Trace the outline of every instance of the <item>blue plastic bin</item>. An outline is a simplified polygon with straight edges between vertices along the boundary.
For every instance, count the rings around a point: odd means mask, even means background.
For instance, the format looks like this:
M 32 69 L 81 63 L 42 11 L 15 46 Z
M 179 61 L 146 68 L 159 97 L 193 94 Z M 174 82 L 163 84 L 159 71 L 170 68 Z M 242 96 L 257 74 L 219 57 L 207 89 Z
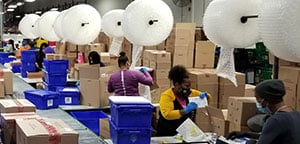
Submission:
M 111 122 L 110 120 L 110 136 L 114 144 L 150 144 L 151 140 L 152 129 L 150 128 L 129 127 L 117 127 L 112 120 Z
M 49 74 L 48 72 L 44 71 L 44 78 L 45 82 L 49 85 L 65 85 L 67 82 L 67 73 L 59 74 Z
M 80 90 L 76 87 L 57 87 L 56 91 L 59 93 L 60 105 L 77 105 L 79 104 Z
M 25 50 L 21 51 L 21 61 L 24 62 L 22 61 L 27 62 L 33 62 L 33 64 L 36 60 L 36 55 L 37 51 L 33 50 Z
M 27 71 L 25 70 L 21 67 L 20 66 L 20 71 L 21 75 L 23 78 L 27 78 Z
M 108 118 L 107 114 L 100 110 L 96 110 L 98 111 L 72 111 L 71 110 L 70 115 L 79 121 L 84 125 L 95 133 L 95 134 L 99 135 L 99 127 L 100 127 L 99 123 L 99 119 L 106 118 Z
M 8 58 L 9 57 L 9 53 L 7 52 L 0 52 L 0 58 Z
M 68 60 L 50 60 L 44 59 L 44 65 L 45 71 L 46 71 L 51 74 L 56 74 L 67 73 L 69 62 Z
M 15 73 L 20 73 L 21 71 L 21 65 L 12 65 L 12 71 Z
M 136 127 L 151 128 L 151 122 L 152 118 L 153 106 L 150 104 L 116 104 L 111 101 L 110 102 L 111 120 L 119 127 L 132 127 L 132 126 Z
M 35 67 L 36 69 L 35 64 L 34 62 L 29 62 L 21 61 L 21 66 L 24 71 L 33 72 L 35 72 Z
M 44 90 L 27 90 L 29 91 L 24 91 L 25 98 L 27 99 L 35 105 L 37 109 L 46 109 L 57 108 L 59 103 L 59 99 L 58 98 L 59 94 L 56 92 Z
M 0 63 L 3 64 L 11 62 L 17 59 L 13 57 L 6 57 L 4 58 L 0 58 Z

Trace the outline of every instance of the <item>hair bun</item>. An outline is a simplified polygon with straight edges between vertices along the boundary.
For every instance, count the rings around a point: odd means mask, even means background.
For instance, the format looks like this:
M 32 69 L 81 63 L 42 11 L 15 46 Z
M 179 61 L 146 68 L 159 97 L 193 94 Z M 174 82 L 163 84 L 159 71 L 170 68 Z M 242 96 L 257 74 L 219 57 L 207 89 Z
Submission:
M 127 54 L 124 52 L 120 52 L 120 56 L 125 56 Z

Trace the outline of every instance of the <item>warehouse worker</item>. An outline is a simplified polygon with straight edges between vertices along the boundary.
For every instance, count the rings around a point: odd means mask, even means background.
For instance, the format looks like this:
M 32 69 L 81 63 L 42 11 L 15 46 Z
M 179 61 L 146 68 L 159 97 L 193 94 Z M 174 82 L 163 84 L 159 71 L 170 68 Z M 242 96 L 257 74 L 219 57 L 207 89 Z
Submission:
M 99 67 L 104 67 L 105 65 L 101 62 L 101 58 L 99 54 L 97 53 L 99 52 L 93 51 L 91 52 L 90 52 L 88 56 L 89 64 L 91 65 L 95 64 L 99 64 L 101 66 Z
M 241 137 L 247 137 L 257 139 L 259 140 L 257 142 L 253 140 L 246 143 L 269 144 L 300 144 L 300 113 L 292 108 L 292 107 L 285 104 L 283 100 L 283 96 L 285 95 L 285 88 L 283 82 L 280 80 L 266 80 L 257 85 L 255 89 L 255 94 L 257 102 L 257 106 L 258 110 L 266 113 L 270 113 L 271 115 L 267 120 L 263 127 L 262 134 L 246 132 L 232 132 L 226 137 L 229 139 L 233 139 Z
M 42 43 L 40 46 L 39 50 L 36 56 L 36 64 L 35 62 L 36 67 L 36 71 L 41 71 L 43 67 L 43 61 L 45 57 L 44 49 L 49 45 L 46 43 Z
M 117 72 L 113 74 L 112 74 L 108 82 L 108 92 L 112 93 L 113 92 L 114 92 L 116 96 L 138 96 L 140 95 L 138 89 L 138 84 L 141 83 L 149 86 L 153 84 L 153 81 L 151 76 L 149 73 L 146 68 L 141 68 L 140 71 L 133 70 L 129 70 L 129 66 L 130 66 L 128 57 L 126 56 L 125 52 L 121 52 L 120 55 L 118 59 L 118 64 L 120 69 L 121 70 Z
M 191 82 L 188 75 L 188 72 L 185 67 L 181 66 L 174 66 L 169 72 L 168 78 L 173 82 L 173 88 L 170 88 L 161 94 L 159 105 L 160 104 L 159 118 L 157 128 L 157 136 L 173 136 L 177 134 L 176 130 L 186 119 L 191 117 L 191 112 L 198 108 L 197 104 L 189 101 L 188 97 L 198 96 L 202 99 L 207 97 L 211 101 L 211 95 L 205 92 L 203 92 L 190 88 Z
M 17 56 L 20 57 L 21 55 L 21 51 L 25 50 L 29 50 L 30 48 L 29 41 L 31 40 L 25 40 L 25 38 L 22 42 L 22 46 L 20 48 L 17 52 Z

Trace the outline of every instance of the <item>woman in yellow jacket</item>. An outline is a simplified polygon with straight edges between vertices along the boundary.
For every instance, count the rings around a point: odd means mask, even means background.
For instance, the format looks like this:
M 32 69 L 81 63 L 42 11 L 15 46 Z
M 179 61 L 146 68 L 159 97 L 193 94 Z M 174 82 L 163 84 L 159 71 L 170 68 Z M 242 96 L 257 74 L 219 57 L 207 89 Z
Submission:
M 181 66 L 174 66 L 169 72 L 168 78 L 172 81 L 173 87 L 165 91 L 161 94 L 160 101 L 160 105 L 159 118 L 157 128 L 157 136 L 173 136 L 177 134 L 176 130 L 186 119 L 191 117 L 191 112 L 198 108 L 197 104 L 189 101 L 188 97 L 199 96 L 201 99 L 206 97 L 209 100 L 211 100 L 211 95 L 194 89 L 191 89 L 190 86 L 191 83 L 188 76 L 188 72 L 185 67 Z

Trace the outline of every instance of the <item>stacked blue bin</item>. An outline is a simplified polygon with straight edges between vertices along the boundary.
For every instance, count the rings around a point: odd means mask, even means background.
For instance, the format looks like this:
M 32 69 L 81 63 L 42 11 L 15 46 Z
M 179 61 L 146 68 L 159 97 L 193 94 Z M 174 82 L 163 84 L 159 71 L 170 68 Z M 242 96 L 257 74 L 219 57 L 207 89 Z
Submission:
M 50 60 L 44 59 L 43 63 L 44 65 L 44 80 L 45 90 L 53 91 L 57 91 L 56 90 L 57 87 L 66 85 L 67 81 L 67 78 L 68 62 L 69 64 L 68 60 Z
M 59 104 L 59 94 L 56 92 L 49 91 L 43 90 L 27 90 L 29 91 L 24 91 L 25 98 L 27 99 L 35 105 L 37 109 L 46 109 L 57 108 Z
M 59 94 L 59 105 L 77 105 L 79 104 L 80 90 L 76 87 L 57 87 L 56 90 Z
M 21 66 L 20 70 L 21 72 L 21 76 L 25 78 L 26 76 L 27 78 L 27 72 L 35 72 L 36 68 L 35 66 L 36 58 L 36 51 L 34 50 L 25 50 L 21 51 Z
M 7 52 L 0 52 L 0 63 L 3 64 L 16 60 L 16 58 L 12 57 L 14 58 L 9 57 L 9 53 Z
M 126 96 L 109 96 L 110 104 L 111 115 L 110 126 L 110 136 L 114 144 L 142 144 L 140 143 L 146 144 L 150 144 L 151 138 L 151 124 L 153 107 L 148 100 L 142 97 L 138 97 L 134 96 L 130 97 Z

